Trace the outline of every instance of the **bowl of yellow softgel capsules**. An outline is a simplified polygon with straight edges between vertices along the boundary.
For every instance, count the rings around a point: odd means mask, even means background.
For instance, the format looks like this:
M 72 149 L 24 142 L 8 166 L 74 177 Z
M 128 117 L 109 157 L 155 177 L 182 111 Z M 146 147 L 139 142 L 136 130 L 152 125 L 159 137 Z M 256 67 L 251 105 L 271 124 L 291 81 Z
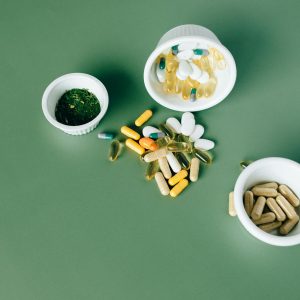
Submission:
M 269 244 L 279 246 L 288 246 L 300 244 L 300 227 L 299 223 L 300 191 L 300 187 L 299 183 L 300 177 L 300 164 L 294 161 L 284 158 L 272 157 L 258 160 L 246 167 L 240 175 L 235 185 L 234 194 L 234 206 L 237 215 L 241 223 L 248 232 L 258 239 Z
M 211 107 L 219 103 L 226 98 L 234 86 L 236 79 L 236 65 L 232 55 L 227 48 L 223 46 L 215 34 L 206 28 L 198 25 L 183 25 L 174 28 L 167 32 L 160 40 L 156 48 L 149 57 L 146 63 L 144 71 L 144 81 L 147 91 L 155 101 L 168 108 L 178 111 L 200 111 Z

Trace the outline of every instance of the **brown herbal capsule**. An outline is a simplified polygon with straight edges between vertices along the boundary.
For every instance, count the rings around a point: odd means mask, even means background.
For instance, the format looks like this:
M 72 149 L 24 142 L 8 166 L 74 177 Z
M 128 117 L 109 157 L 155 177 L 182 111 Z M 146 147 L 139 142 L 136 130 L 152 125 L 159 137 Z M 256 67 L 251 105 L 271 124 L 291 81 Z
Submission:
M 266 198 L 261 196 L 259 196 L 255 204 L 251 213 L 251 218 L 254 220 L 258 220 L 261 216 L 266 202 Z
M 275 199 L 273 198 L 268 198 L 266 202 L 267 205 L 271 211 L 275 214 L 278 221 L 284 221 L 286 219 L 286 215 L 277 203 Z
M 255 196 L 259 196 L 272 197 L 276 197 L 278 193 L 276 189 L 270 188 L 263 188 L 259 187 L 255 187 L 251 190 Z
M 299 221 L 299 216 L 297 215 L 291 219 L 288 220 L 283 223 L 279 230 L 279 232 L 283 235 L 285 235 L 289 233 L 295 226 Z
M 273 212 L 270 212 L 262 214 L 260 218 L 259 219 L 254 221 L 255 224 L 257 225 L 269 223 L 275 221 L 276 217 L 274 213 Z
M 288 218 L 291 219 L 292 219 L 297 216 L 296 212 L 295 212 L 294 208 L 282 195 L 278 195 L 276 198 L 276 201 L 285 213 Z
M 269 232 L 281 226 L 282 224 L 282 222 L 280 221 L 275 221 L 275 222 L 264 224 L 259 226 L 259 228 L 266 232 Z
M 249 216 L 250 216 L 254 205 L 254 197 L 252 192 L 250 191 L 246 191 L 244 195 L 244 206 L 246 211 L 248 215 Z
M 269 188 L 278 189 L 278 184 L 275 182 L 268 182 L 266 183 L 261 184 L 254 186 L 256 187 L 265 188 Z
M 300 202 L 296 195 L 285 185 L 280 185 L 279 188 L 280 193 L 288 200 L 293 207 L 298 207 L 300 204 Z

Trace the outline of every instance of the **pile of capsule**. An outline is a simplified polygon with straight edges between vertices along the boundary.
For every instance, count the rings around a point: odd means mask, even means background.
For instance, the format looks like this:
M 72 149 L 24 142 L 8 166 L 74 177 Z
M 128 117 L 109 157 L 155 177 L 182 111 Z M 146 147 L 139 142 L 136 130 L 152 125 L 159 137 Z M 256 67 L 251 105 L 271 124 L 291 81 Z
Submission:
M 212 157 L 208 150 L 214 149 L 214 142 L 206 139 L 201 138 L 204 132 L 203 126 L 195 123 L 194 117 L 192 113 L 184 113 L 181 119 L 181 123 L 175 118 L 169 118 L 166 122 L 159 125 L 158 128 L 151 126 L 145 126 L 142 130 L 142 136 L 138 132 L 140 127 L 152 117 L 152 110 L 147 110 L 134 121 L 137 128 L 131 128 L 128 126 L 121 126 L 121 133 L 127 137 L 125 144 L 128 148 L 136 152 L 147 165 L 145 177 L 148 181 L 154 178 L 162 195 L 170 195 L 174 197 L 178 196 L 189 184 L 188 178 L 193 182 L 198 180 L 200 161 L 209 165 L 212 161 Z M 109 155 L 109 161 L 115 161 L 121 153 L 122 145 L 121 141 L 115 139 L 111 144 Z M 108 135 L 104 133 L 100 133 L 97 137 L 109 139 Z
M 251 190 L 246 191 L 244 195 L 244 206 L 248 215 L 257 226 L 264 231 L 269 232 L 278 228 L 280 234 L 285 235 L 291 231 L 299 221 L 299 216 L 295 209 L 300 205 L 300 201 L 288 186 L 284 185 L 279 185 L 275 182 L 271 182 L 254 186 Z
M 215 48 L 203 49 L 200 44 L 193 42 L 185 42 L 178 45 L 175 45 L 157 57 L 155 69 L 157 78 L 162 85 L 164 92 L 168 94 L 180 94 L 184 100 L 189 100 L 193 102 L 200 98 L 212 96 L 216 88 L 217 83 L 216 70 L 222 70 L 226 68 L 226 63 L 223 55 Z

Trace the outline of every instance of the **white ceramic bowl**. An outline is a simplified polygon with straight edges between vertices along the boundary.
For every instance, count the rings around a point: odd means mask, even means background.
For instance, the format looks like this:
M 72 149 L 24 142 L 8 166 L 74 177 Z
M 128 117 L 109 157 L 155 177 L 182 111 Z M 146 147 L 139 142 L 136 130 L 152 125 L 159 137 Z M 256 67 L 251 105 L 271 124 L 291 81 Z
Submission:
M 144 70 L 144 81 L 147 91 L 153 99 L 162 105 L 170 109 L 178 111 L 198 111 L 206 109 L 216 105 L 226 98 L 234 86 L 236 79 L 236 64 L 231 54 L 221 43 L 215 35 L 215 34 L 206 28 L 198 25 L 181 25 L 170 30 L 161 38 L 155 50 L 152 52 L 147 61 Z M 155 70 L 155 59 L 164 51 L 175 45 L 185 42 L 192 42 L 198 42 L 206 48 L 211 47 L 218 49 L 224 56 L 227 64 L 226 70 L 219 71 L 215 72 L 218 80 L 216 90 L 211 97 L 198 100 L 194 102 L 185 101 L 178 95 L 164 93 L 162 89 L 162 84 L 157 81 Z
M 259 183 L 264 182 L 270 182 L 274 181 L 289 186 L 294 191 L 296 195 L 300 196 L 300 164 L 288 159 L 276 157 L 271 157 L 258 160 L 252 163 L 242 171 L 236 182 L 234 190 L 234 203 L 238 218 L 247 231 L 256 238 L 268 244 L 279 246 L 288 246 L 295 245 L 300 243 L 300 227 L 299 222 L 296 226 L 287 236 L 279 236 L 275 231 L 271 233 L 267 233 L 256 226 L 248 216 L 244 208 L 243 201 L 243 195 L 246 190 Z
M 94 129 L 99 123 L 107 111 L 109 100 L 107 91 L 104 85 L 96 78 L 90 75 L 82 73 L 71 73 L 62 76 L 56 79 L 50 83 L 44 92 L 42 99 L 42 109 L 45 116 L 49 123 L 68 134 L 75 135 L 80 135 L 88 133 Z M 92 120 L 86 124 L 75 126 L 69 126 L 58 122 L 55 117 L 55 109 L 57 102 L 64 93 L 69 90 L 75 88 L 83 88 L 88 90 L 94 94 L 99 101 L 101 109 L 100 113 Z

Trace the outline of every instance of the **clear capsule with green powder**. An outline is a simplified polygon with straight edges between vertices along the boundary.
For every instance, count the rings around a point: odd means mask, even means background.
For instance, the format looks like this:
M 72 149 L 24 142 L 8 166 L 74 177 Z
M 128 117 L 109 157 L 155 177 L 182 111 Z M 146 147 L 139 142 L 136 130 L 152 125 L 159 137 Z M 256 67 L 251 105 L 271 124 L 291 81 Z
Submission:
M 159 63 L 159 69 L 164 70 L 166 65 L 166 61 L 164 57 L 161 57 Z
M 208 152 L 204 150 L 201 150 L 194 148 L 192 151 L 193 156 L 197 157 L 201 161 L 206 164 L 211 164 L 212 162 L 212 155 Z
M 252 162 L 253 161 L 248 160 L 244 160 L 240 162 L 240 165 L 241 169 L 244 169 L 249 166 Z
M 114 140 L 111 144 L 110 146 L 109 155 L 109 160 L 111 161 L 115 161 L 119 156 L 121 152 L 122 147 L 122 143 L 118 140 Z
M 190 162 L 186 154 L 182 152 L 178 152 L 174 154 L 177 159 L 179 162 L 182 168 L 182 169 L 186 170 L 190 169 Z
M 169 126 L 164 123 L 163 123 L 159 125 L 159 129 L 167 136 L 171 139 L 174 139 L 175 135 L 175 133 Z
M 165 136 L 165 133 L 161 132 L 153 132 L 155 133 L 151 133 L 149 136 L 150 138 L 155 139 L 161 138 Z
M 154 160 L 156 161 L 153 161 L 147 164 L 146 170 L 145 177 L 147 180 L 151 180 L 159 170 L 159 167 L 158 160 Z
M 172 141 L 167 145 L 167 149 L 172 152 L 191 152 L 192 150 L 192 145 L 189 143 L 184 142 L 180 142 Z

